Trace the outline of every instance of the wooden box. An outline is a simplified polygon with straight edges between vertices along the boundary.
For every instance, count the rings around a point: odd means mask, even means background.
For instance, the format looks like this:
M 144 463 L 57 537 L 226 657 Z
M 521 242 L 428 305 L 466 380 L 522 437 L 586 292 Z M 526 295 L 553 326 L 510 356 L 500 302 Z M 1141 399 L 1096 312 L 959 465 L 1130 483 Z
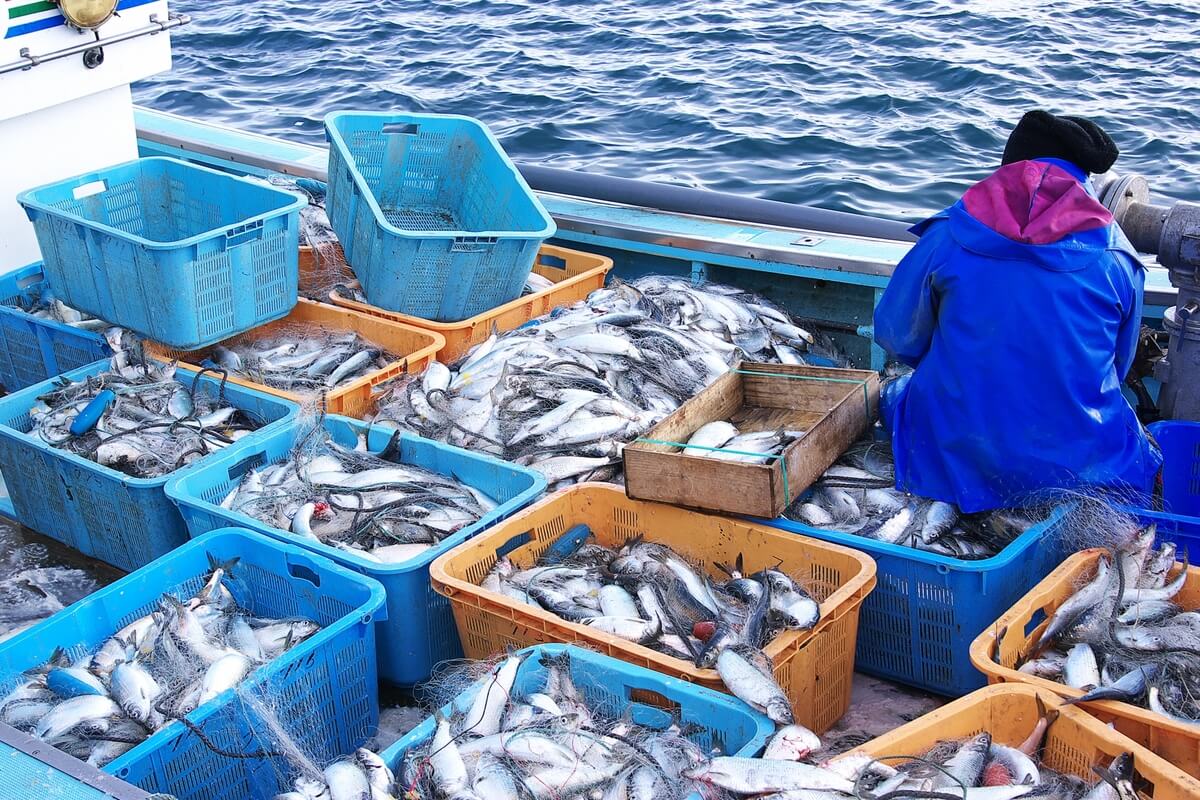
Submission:
M 802 430 L 806 434 L 786 447 L 781 456 L 760 464 L 727 461 L 701 456 L 684 456 L 680 447 L 639 441 L 624 447 L 626 492 L 631 498 L 775 519 L 805 490 L 862 434 L 878 412 L 879 376 L 874 371 L 742 362 L 646 433 L 643 439 L 684 444 L 703 424 L 727 419 L 743 433 L 770 430 Z

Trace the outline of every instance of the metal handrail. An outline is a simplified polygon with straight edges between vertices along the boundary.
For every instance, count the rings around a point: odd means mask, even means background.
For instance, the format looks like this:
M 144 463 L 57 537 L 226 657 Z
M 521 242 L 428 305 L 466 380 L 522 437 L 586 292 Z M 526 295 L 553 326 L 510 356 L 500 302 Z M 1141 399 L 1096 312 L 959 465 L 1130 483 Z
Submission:
M 146 36 L 156 35 L 164 31 L 190 23 L 192 18 L 186 14 L 169 13 L 167 21 L 160 20 L 157 14 L 151 14 L 147 26 L 104 38 L 99 38 L 40 55 L 32 54 L 28 48 L 23 48 L 19 51 L 21 59 L 0 66 L 0 75 L 18 71 L 26 71 L 42 64 L 79 54 L 92 50 Z

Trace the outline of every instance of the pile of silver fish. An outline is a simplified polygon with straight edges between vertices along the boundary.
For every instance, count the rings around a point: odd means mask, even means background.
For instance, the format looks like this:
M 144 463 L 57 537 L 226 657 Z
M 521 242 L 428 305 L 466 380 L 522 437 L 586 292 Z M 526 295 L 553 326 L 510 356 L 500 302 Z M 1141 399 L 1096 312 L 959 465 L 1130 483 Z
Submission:
M 1152 525 L 1100 558 L 1095 575 L 1057 608 L 1027 659 L 1018 667 L 1021 671 L 1080 689 L 1085 695 L 1069 702 L 1113 700 L 1141 705 L 1179 722 L 1200 726 L 1200 609 L 1184 609 L 1174 601 L 1188 580 L 1186 551 L 1181 569 L 1175 571 L 1176 547 L 1170 542 L 1154 548 L 1155 531 Z
M 290 325 L 269 335 L 249 335 L 212 347 L 206 359 L 231 375 L 282 390 L 300 394 L 314 394 L 339 388 L 397 361 L 399 357 L 368 341 L 354 331 L 332 331 L 313 325 Z
M 174 719 L 183 716 L 241 682 L 254 668 L 276 657 L 319 630 L 319 625 L 306 619 L 277 620 L 254 617 L 238 605 L 224 582 L 235 563 L 215 565 L 200 591 L 185 602 L 165 594 L 159 608 L 121 628 L 94 652 L 73 658 L 58 650 L 48 664 L 28 673 L 0 699 L 0 719 L 77 758 L 100 767 L 129 750 Z
M 573 680 L 569 653 L 541 656 L 547 679 L 540 692 L 518 692 L 514 685 L 524 657 L 516 654 L 500 662 L 483 683 L 466 712 L 457 711 L 450 717 L 436 714 L 436 729 L 431 739 L 407 751 L 398 768 L 392 797 L 451 798 L 458 800 L 501 800 L 594 797 L 634 800 L 681 800 L 691 792 L 691 783 L 682 776 L 684 768 L 710 758 L 677 724 L 658 731 L 640 726 L 627 718 L 610 720 L 590 706 Z
M 175 364 L 133 359 L 128 351 L 115 354 L 108 370 L 73 383 L 61 377 L 55 390 L 40 396 L 30 411 L 30 434 L 55 447 L 63 449 L 133 477 L 148 478 L 161 477 L 226 446 L 266 424 L 251 413 L 228 404 L 221 392 L 215 398 L 175 381 Z
M 820 606 L 803 587 L 780 569 L 765 569 L 747 576 L 740 567 L 718 566 L 729 578 L 718 584 L 667 546 L 635 537 L 616 551 L 597 544 L 582 544 L 571 553 L 544 559 L 540 565 L 520 571 L 507 558 L 501 558 L 481 583 L 481 587 L 546 610 L 562 618 L 696 664 L 700 668 L 715 668 L 731 692 L 781 725 L 794 722 L 790 701 L 773 677 L 773 665 L 760 649 L 783 630 L 810 630 L 820 619 Z
M 409 464 L 399 463 L 398 433 L 380 453 L 367 452 L 365 436 L 352 449 L 336 443 L 318 420 L 297 438 L 297 443 L 284 460 L 249 471 L 221 502 L 222 507 L 245 514 L 301 538 L 319 542 L 380 563 L 400 563 L 419 556 L 446 537 L 475 522 L 497 506 L 496 501 L 479 490 L 447 476 Z
M 322 770 L 306 766 L 306 773 L 294 779 L 291 790 L 276 795 L 274 800 L 401 800 L 401 794 L 395 786 L 395 779 L 391 770 L 378 754 L 366 748 L 359 748 L 352 756 L 340 759 L 330 764 Z
M 584 301 L 556 311 L 533 324 L 487 339 L 449 369 L 435 363 L 422 375 L 397 381 L 378 403 L 374 421 L 403 428 L 432 439 L 482 451 L 540 470 L 555 489 L 582 480 L 619 480 L 621 449 L 727 371 L 737 359 L 803 364 L 811 356 L 841 361 L 831 342 L 795 324 L 786 313 L 759 296 L 719 283 L 697 286 L 679 278 L 650 276 L 595 291 Z
M 780 454 L 787 445 L 803 437 L 803 431 L 765 431 L 741 432 L 730 421 L 721 420 L 707 423 L 696 430 L 681 449 L 682 455 L 697 456 L 742 463 L 759 464 L 767 463 L 774 456 Z
M 1000 744 L 986 731 L 964 741 L 942 741 L 929 752 L 894 767 L 857 750 L 818 764 L 803 762 L 794 747 L 785 746 L 772 753 L 773 741 L 762 758 L 716 757 L 682 771 L 707 796 L 770 798 L 774 800 L 847 800 L 857 798 L 964 798 L 968 800 L 1015 800 L 1025 798 L 1051 800 L 1136 800 L 1132 753 L 1124 753 L 1105 765 L 1094 765 L 1099 780 L 1088 780 L 1051 770 L 1037 760 L 1047 732 L 1058 713 L 1044 711 L 1026 740 L 1016 747 Z M 902 757 L 890 753 L 888 762 Z
M 783 513 L 784 517 L 817 528 L 859 535 L 885 543 L 901 545 L 964 560 L 986 559 L 997 554 L 1038 521 L 1036 512 L 1012 510 L 963 515 L 955 505 L 909 494 L 896 489 L 891 451 L 887 442 L 868 442 L 855 444 L 817 480 L 810 494 L 803 495 Z

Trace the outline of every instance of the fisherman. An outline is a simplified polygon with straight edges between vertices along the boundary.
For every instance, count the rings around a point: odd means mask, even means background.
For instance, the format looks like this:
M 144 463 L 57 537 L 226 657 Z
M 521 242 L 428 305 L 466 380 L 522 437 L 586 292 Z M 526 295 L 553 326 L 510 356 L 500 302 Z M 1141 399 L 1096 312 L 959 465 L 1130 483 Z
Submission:
M 875 311 L 875 342 L 914 371 L 884 386 L 883 415 L 892 435 L 897 489 L 959 505 L 964 513 L 1015 505 L 1053 489 L 1112 490 L 1135 499 L 1150 492 L 1162 458 L 1122 394 L 1122 384 L 1133 362 L 1141 322 L 1145 268 L 1108 210 L 1095 199 L 1088 173 L 1106 173 L 1118 158 L 1118 148 L 1108 134 L 1086 117 L 1056 116 L 1041 110 L 1026 113 L 1009 136 L 999 170 L 969 189 L 956 204 L 910 229 L 920 239 L 899 263 Z

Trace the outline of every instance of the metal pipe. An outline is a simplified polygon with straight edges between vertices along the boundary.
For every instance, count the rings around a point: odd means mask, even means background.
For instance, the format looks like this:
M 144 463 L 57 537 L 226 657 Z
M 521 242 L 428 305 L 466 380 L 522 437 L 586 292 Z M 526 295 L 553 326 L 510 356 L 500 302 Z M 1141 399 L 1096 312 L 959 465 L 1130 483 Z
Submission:
M 20 60 L 0 65 L 0 75 L 17 71 L 29 70 L 41 64 L 84 53 L 88 51 L 127 41 L 149 35 L 155 35 L 164 31 L 190 23 L 190 15 L 170 13 L 166 21 L 160 21 L 155 13 L 149 16 L 150 25 L 101 39 L 99 38 L 40 55 L 31 54 L 27 47 L 20 50 Z
M 907 232 L 908 225 L 897 221 L 788 203 L 658 183 L 527 164 L 518 164 L 519 169 L 532 188 L 539 191 L 684 214 L 781 227 L 821 231 L 825 233 L 887 239 L 910 242 L 916 239 Z

